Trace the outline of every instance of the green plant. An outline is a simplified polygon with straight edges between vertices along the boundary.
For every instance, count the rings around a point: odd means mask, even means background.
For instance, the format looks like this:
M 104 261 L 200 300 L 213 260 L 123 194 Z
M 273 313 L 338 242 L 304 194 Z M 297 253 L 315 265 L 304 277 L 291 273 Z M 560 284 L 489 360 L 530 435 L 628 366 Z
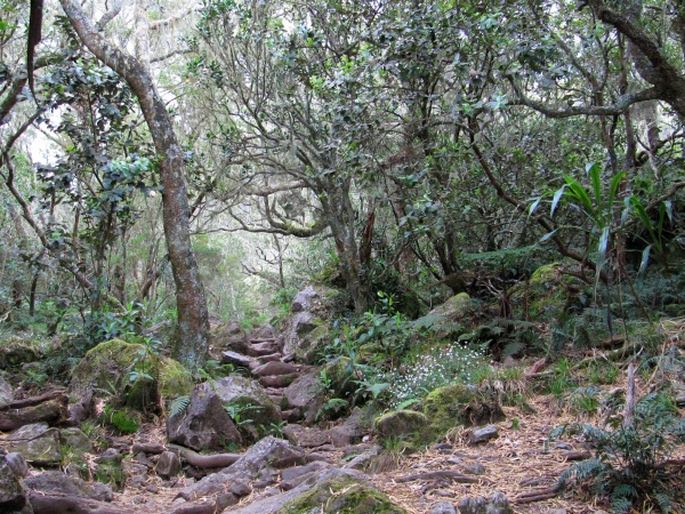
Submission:
M 676 405 L 670 397 L 662 393 L 653 393 L 642 398 L 636 405 L 632 422 L 624 422 L 613 428 L 604 429 L 588 424 L 575 424 L 559 427 L 550 434 L 551 439 L 561 437 L 564 433 L 578 434 L 594 448 L 594 457 L 570 466 L 559 478 L 561 487 L 574 487 L 585 489 L 610 501 L 614 511 L 618 513 L 628 512 L 633 508 L 646 512 L 656 508 L 663 512 L 677 512 L 683 505 L 682 488 L 677 486 L 682 483 L 682 472 L 669 475 L 668 460 L 676 445 L 685 442 L 685 419 L 678 417 Z
M 587 369 L 587 377 L 590 383 L 594 385 L 607 385 L 615 383 L 619 374 L 619 369 L 613 362 L 602 360 L 595 360 L 590 363 Z
M 190 403 L 190 396 L 184 395 L 176 398 L 170 402 L 169 407 L 169 415 L 170 417 L 179 415 L 184 413 L 187 409 Z
M 596 414 L 600 404 L 598 396 L 599 392 L 595 387 L 591 386 L 589 387 L 581 387 L 576 389 L 571 396 L 571 405 L 576 412 L 586 415 L 591 415 Z
M 339 417 L 350 408 L 349 402 L 342 398 L 329 398 L 324 404 L 317 413 L 316 418 L 317 421 L 328 419 L 334 419 Z
M 571 366 L 570 362 L 566 357 L 558 360 L 553 369 L 552 376 L 547 385 L 548 392 L 559 399 L 567 392 L 575 386 L 571 371 Z
M 102 415 L 105 422 L 123 434 L 129 434 L 137 432 L 139 428 L 138 421 L 125 411 L 112 408 L 110 405 L 106 405 Z

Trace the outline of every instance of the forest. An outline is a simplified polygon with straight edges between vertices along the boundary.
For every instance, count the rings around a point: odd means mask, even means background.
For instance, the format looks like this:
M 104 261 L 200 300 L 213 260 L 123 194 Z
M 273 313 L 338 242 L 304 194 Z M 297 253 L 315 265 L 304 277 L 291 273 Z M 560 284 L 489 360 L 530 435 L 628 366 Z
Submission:
M 129 0 L 0 0 L 0 513 L 47 514 L 333 514 L 683 513 L 685 509 L 685 9 L 683 0 Z

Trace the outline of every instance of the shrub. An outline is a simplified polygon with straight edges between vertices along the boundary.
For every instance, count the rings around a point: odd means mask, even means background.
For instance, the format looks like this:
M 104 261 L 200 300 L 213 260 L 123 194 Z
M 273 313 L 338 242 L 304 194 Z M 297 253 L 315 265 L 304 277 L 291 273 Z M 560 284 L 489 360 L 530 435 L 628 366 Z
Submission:
M 386 392 L 390 397 L 389 405 L 394 409 L 402 408 L 411 403 L 422 398 L 435 389 L 453 383 L 471 384 L 475 382 L 480 369 L 484 367 L 489 367 L 484 351 L 480 348 L 465 347 L 457 343 L 449 345 L 419 357 L 411 364 L 403 369 L 391 372 L 386 375 L 384 382 L 390 384 Z
M 554 439 L 566 432 L 579 433 L 594 449 L 594 456 L 571 466 L 560 477 L 561 487 L 575 486 L 610 500 L 614 511 L 620 513 L 629 512 L 632 507 L 643 513 L 656 508 L 663 512 L 679 511 L 676 502 L 684 500 L 673 496 L 682 493 L 682 488 L 677 485 L 684 478 L 669 476 L 666 464 L 676 444 L 685 442 L 685 419 L 677 417 L 677 409 L 672 399 L 664 394 L 658 393 L 645 396 L 636 404 L 633 424 L 606 430 L 589 424 L 575 424 L 558 428 L 550 435 Z

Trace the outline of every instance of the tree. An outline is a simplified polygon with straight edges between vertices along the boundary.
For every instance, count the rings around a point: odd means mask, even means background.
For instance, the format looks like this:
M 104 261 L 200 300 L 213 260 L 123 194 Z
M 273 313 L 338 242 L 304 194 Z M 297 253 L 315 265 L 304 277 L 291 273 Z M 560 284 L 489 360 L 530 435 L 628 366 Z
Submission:
M 167 247 L 176 289 L 176 300 L 178 320 L 178 340 L 174 352 L 177 358 L 193 369 L 199 367 L 206 357 L 208 346 L 209 321 L 205 293 L 190 241 L 190 211 L 184 174 L 185 166 L 182 151 L 175 134 L 172 122 L 163 100 L 157 91 L 148 69 L 139 61 L 105 40 L 96 27 L 76 4 L 68 0 L 61 0 L 61 4 L 67 17 L 83 43 L 98 59 L 111 68 L 125 80 L 137 98 L 153 140 L 159 162 L 159 169 L 163 190 L 163 222 Z

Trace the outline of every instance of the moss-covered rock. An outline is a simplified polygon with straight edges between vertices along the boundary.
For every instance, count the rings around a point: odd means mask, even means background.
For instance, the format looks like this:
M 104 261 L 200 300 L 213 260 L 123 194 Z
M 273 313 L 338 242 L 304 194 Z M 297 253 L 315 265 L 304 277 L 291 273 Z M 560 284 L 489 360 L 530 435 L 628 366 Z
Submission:
M 191 372 L 176 360 L 166 357 L 162 357 L 160 362 L 159 375 L 159 390 L 162 397 L 171 399 L 190 394 L 193 389 L 193 378 Z
M 321 375 L 326 382 L 329 391 L 336 397 L 343 398 L 352 393 L 356 388 L 355 380 L 357 379 L 354 373 L 354 368 L 351 361 L 348 357 L 340 356 L 326 363 L 322 368 Z
M 26 363 L 33 362 L 40 359 L 50 350 L 54 347 L 52 342 L 35 338 L 14 336 L 0 341 L 0 368 L 5 369 L 18 367 Z
M 429 426 L 429 421 L 425 414 L 411 410 L 400 410 L 389 412 L 380 416 L 375 420 L 374 425 L 376 432 L 384 437 L 396 437 L 419 433 L 424 431 Z
M 583 286 L 579 279 L 563 272 L 567 264 L 560 262 L 553 262 L 542 266 L 533 272 L 528 281 L 517 284 L 509 291 L 514 317 L 520 319 L 528 319 L 538 321 L 559 321 L 576 301 Z
M 320 513 L 351 514 L 406 514 L 405 510 L 394 503 L 384 494 L 367 484 L 351 478 L 341 477 L 328 479 L 317 484 L 314 488 L 288 503 L 277 512 L 281 514 L 316 514 Z
M 429 419 L 432 431 L 436 434 L 444 434 L 452 428 L 461 425 L 480 425 L 497 421 L 504 419 L 504 415 L 495 392 L 490 390 L 481 390 L 476 387 L 459 384 L 454 384 L 434 389 L 423 401 L 423 412 Z
M 159 404 L 160 398 L 173 398 L 189 393 L 192 389 L 192 376 L 180 363 L 165 357 L 159 357 L 142 344 L 132 344 L 120 339 L 115 339 L 100 344 L 89 350 L 73 371 L 68 391 L 74 401 L 78 401 L 90 395 L 138 410 L 152 410 Z

